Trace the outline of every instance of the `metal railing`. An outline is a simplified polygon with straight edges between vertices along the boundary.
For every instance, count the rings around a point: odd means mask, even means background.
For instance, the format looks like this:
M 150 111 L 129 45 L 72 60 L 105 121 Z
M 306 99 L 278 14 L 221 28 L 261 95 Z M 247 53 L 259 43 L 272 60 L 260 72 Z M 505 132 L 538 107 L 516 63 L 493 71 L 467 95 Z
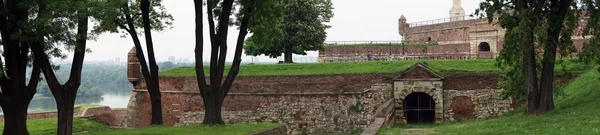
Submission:
M 478 19 L 478 17 L 470 15 L 466 15 L 464 16 L 452 17 L 436 19 L 432 20 L 429 20 L 417 22 L 408 23 L 409 27 L 415 27 L 429 25 L 445 23 L 453 21 L 460 21 L 467 20 Z
M 325 41 L 324 45 L 359 45 L 376 44 L 400 44 L 403 42 L 401 41 Z

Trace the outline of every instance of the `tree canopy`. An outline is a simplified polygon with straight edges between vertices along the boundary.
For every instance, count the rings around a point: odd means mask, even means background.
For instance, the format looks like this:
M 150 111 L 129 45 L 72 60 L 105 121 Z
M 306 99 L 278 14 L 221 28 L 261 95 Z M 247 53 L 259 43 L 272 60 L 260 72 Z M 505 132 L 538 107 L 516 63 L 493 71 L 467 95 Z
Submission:
M 525 94 L 527 105 L 526 114 L 534 114 L 547 112 L 554 109 L 553 92 L 554 94 L 554 73 L 555 63 L 561 63 L 562 59 L 557 61 L 557 52 L 561 56 L 566 57 L 575 51 L 572 39 L 573 33 L 578 24 L 581 12 L 578 8 L 576 0 L 540 0 L 536 1 L 530 0 L 487 0 L 480 3 L 480 7 L 476 12 L 478 15 L 487 17 L 490 22 L 494 22 L 506 29 L 504 41 L 504 48 L 500 53 L 497 59 L 500 67 L 506 69 L 501 83 L 508 93 L 518 97 Z
M 282 0 L 266 6 L 270 10 L 257 11 L 252 17 L 248 30 L 252 35 L 246 41 L 244 48 L 246 55 L 258 56 L 263 54 L 272 58 L 278 57 L 285 53 L 285 62 L 291 62 L 292 53 L 295 54 L 306 55 L 306 51 L 323 50 L 326 37 L 326 29 L 331 27 L 327 24 L 333 16 L 332 10 L 333 8 L 330 0 Z

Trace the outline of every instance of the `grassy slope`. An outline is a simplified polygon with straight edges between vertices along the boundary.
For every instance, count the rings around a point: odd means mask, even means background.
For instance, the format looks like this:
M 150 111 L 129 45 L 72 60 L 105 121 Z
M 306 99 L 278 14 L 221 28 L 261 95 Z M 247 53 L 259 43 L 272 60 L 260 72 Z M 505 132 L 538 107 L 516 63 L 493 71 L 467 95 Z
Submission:
M 278 75 L 302 75 L 325 74 L 365 73 L 385 73 L 400 72 L 421 61 L 413 60 L 408 61 L 387 61 L 365 62 L 324 63 L 298 64 L 280 64 L 258 65 L 241 65 L 239 76 L 255 76 Z M 424 61 L 433 69 L 441 72 L 464 71 L 480 72 L 497 71 L 501 70 L 495 66 L 496 61 L 492 59 L 483 59 L 481 60 L 436 60 Z M 182 67 L 164 71 L 158 73 L 162 76 L 195 76 L 195 71 L 194 67 Z M 585 67 L 574 64 L 570 61 L 566 63 L 568 70 L 583 70 Z M 205 67 L 205 74 L 209 75 L 209 67 Z M 229 66 L 227 66 L 225 71 L 229 71 Z
M 381 128 L 379 134 L 386 135 L 405 133 L 412 134 L 416 133 L 447 134 L 600 134 L 600 89 L 600 73 L 596 70 L 591 70 L 579 76 L 564 88 L 564 90 L 567 96 L 555 99 L 556 109 L 546 114 L 535 116 L 524 116 L 522 110 L 507 114 L 502 117 L 483 120 L 466 121 L 451 123 L 420 125 L 408 125 L 392 128 Z M 408 128 L 425 128 L 425 130 L 417 131 L 411 131 L 406 129 Z
M 51 135 L 56 134 L 57 120 L 56 118 L 49 118 L 51 119 L 29 120 L 27 122 L 28 131 L 33 135 Z M 91 131 L 100 130 L 105 130 L 109 128 L 108 126 L 102 124 L 92 120 L 88 120 L 84 119 L 74 118 L 73 123 L 73 132 Z M 4 127 L 4 122 L 0 122 L 0 131 L 1 133 Z
M 259 124 L 237 124 L 221 126 L 195 126 L 179 127 L 157 126 L 135 129 L 110 129 L 110 127 L 92 120 L 74 118 L 73 125 L 73 133 L 77 134 L 92 135 L 163 135 L 171 134 L 178 135 L 241 135 L 250 133 L 277 126 L 279 125 L 275 123 Z M 50 119 L 28 120 L 26 124 L 31 135 L 51 135 L 56 134 L 57 118 L 52 118 Z M 4 127 L 4 123 L 0 121 L 0 133 Z
M 134 129 L 123 129 L 102 131 L 90 132 L 86 133 L 82 133 L 82 135 L 243 135 L 273 127 L 278 126 L 278 124 L 272 123 L 265 124 L 237 124 L 221 126 L 192 126 L 178 127 L 158 126 L 154 126 L 142 128 Z

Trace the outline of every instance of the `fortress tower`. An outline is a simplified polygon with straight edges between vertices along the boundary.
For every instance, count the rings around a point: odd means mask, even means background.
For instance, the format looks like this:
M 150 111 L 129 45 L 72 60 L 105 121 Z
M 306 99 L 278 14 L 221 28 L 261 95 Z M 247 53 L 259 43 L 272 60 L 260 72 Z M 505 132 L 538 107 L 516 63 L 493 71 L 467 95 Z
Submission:
M 408 26 L 407 20 L 404 15 L 401 15 L 401 16 L 398 21 L 398 30 L 400 35 L 403 35 L 407 32 L 404 30 L 408 29 L 409 25 Z
M 453 5 L 450 11 L 449 10 L 450 17 L 450 21 L 459 21 L 464 20 L 465 13 L 464 9 L 463 9 L 461 4 L 461 0 L 453 0 Z

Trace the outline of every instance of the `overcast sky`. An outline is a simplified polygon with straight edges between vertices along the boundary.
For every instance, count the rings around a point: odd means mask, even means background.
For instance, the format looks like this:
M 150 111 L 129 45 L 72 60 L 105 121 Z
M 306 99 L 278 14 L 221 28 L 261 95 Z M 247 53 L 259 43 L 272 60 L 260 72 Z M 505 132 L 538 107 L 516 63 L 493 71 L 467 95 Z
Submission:
M 331 20 L 330 25 L 333 27 L 327 30 L 327 41 L 380 41 L 401 40 L 397 30 L 397 20 L 401 15 L 405 15 L 409 23 L 415 22 L 449 17 L 449 11 L 452 6 L 452 0 L 332 0 L 334 9 L 333 11 L 335 15 Z M 174 18 L 173 29 L 167 30 L 160 32 L 153 32 L 153 38 L 156 56 L 159 61 L 163 61 L 172 56 L 180 59 L 187 58 L 192 62 L 194 57 L 194 13 L 193 0 L 164 0 L 163 3 L 168 11 Z M 122 61 L 126 61 L 127 53 L 133 46 L 132 38 L 121 38 L 119 34 L 103 34 L 95 41 L 89 41 L 88 46 L 93 52 L 86 55 L 86 60 L 113 60 L 118 57 Z M 229 32 L 228 43 L 228 62 L 233 57 L 233 53 L 238 32 L 237 28 L 232 27 Z M 480 0 L 463 0 L 462 5 L 467 14 L 473 13 L 477 7 Z M 210 48 L 207 41 L 206 43 L 204 61 L 208 60 Z M 269 59 L 265 57 L 254 58 L 260 61 L 277 61 L 274 59 Z M 317 52 L 310 52 L 309 57 L 316 58 Z M 243 57 L 243 61 L 249 61 L 251 57 Z M 205 40 L 209 37 L 205 35 Z

